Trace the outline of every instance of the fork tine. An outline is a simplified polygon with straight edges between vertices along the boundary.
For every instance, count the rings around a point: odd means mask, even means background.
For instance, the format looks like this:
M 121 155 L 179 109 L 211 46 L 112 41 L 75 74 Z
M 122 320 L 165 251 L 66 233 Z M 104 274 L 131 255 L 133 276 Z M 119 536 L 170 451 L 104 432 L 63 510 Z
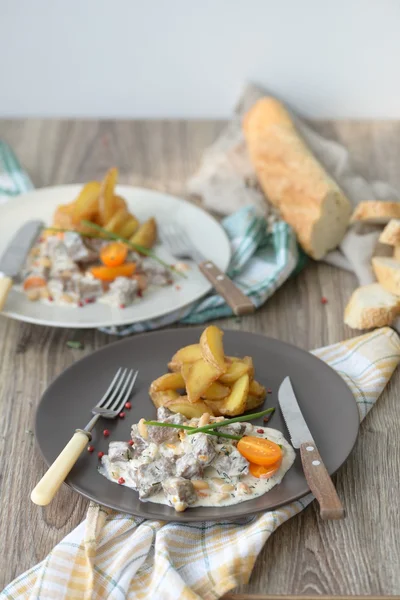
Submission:
M 189 257 L 190 253 L 189 248 L 184 246 L 185 245 L 179 235 L 180 229 L 173 224 L 168 224 L 162 228 L 161 238 L 169 248 L 170 251 L 175 257 L 180 258 Z
M 160 233 L 161 237 L 161 238 L 169 248 L 172 254 L 179 251 L 179 249 L 176 243 L 176 239 L 174 237 L 173 229 L 171 229 L 171 227 L 167 225 L 167 226 L 163 227 Z
M 120 390 L 122 385 L 123 385 L 125 377 L 129 369 L 125 369 L 120 376 L 114 387 L 111 392 L 111 394 L 102 405 L 102 408 L 107 408 L 108 410 L 113 403 Z
M 114 386 L 120 375 L 122 368 L 119 368 L 111 383 L 109 387 L 103 396 L 97 404 L 96 407 L 99 408 L 103 406 L 103 403 L 105 403 L 109 394 L 110 394 L 114 387 Z
M 187 255 L 191 257 L 194 261 L 201 262 L 207 259 L 203 255 L 197 248 L 187 233 L 184 229 L 180 227 L 176 227 L 175 232 L 175 238 L 183 249 L 185 250 Z
M 122 388 L 118 396 L 114 401 L 110 407 L 110 410 L 114 411 L 119 412 L 129 397 L 131 391 L 135 382 L 138 372 L 134 373 L 133 370 L 129 370 L 128 375 Z

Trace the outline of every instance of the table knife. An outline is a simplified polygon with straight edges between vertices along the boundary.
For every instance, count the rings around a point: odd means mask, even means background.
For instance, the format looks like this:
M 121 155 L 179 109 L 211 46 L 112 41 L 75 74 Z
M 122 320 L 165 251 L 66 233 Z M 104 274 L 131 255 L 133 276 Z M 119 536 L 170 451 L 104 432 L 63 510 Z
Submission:
M 44 227 L 44 223 L 38 220 L 33 220 L 24 224 L 16 233 L 8 245 L 0 259 L 0 311 L 2 311 L 14 281 L 16 281 L 24 265 L 29 252 L 32 247 L 38 238 L 41 231 Z
M 320 506 L 320 515 L 323 520 L 344 518 L 345 512 L 329 474 L 318 451 L 314 440 L 302 413 L 297 400 L 289 377 L 286 377 L 279 388 L 278 397 L 280 407 L 290 435 L 293 447 L 300 450 L 300 454 L 304 472 L 307 482 L 312 492 L 318 501 Z

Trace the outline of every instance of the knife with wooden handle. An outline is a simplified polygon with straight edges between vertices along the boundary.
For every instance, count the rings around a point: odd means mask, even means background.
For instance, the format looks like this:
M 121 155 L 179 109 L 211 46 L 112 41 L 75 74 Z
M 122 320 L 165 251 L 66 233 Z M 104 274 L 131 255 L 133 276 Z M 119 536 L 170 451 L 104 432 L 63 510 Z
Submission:
M 255 307 L 250 298 L 245 295 L 233 282 L 228 276 L 224 273 L 211 261 L 203 261 L 197 264 L 200 270 L 210 282 L 218 293 L 224 298 L 227 303 L 232 309 L 235 315 L 240 316 L 255 312 Z
M 278 397 L 280 407 L 285 421 L 291 437 L 291 441 L 294 448 L 299 448 L 304 472 L 309 487 L 319 503 L 320 507 L 320 515 L 323 520 L 340 519 L 345 518 L 345 512 L 329 474 L 319 453 L 310 431 L 304 418 L 293 390 L 289 377 L 286 377 L 279 388 Z
M 0 312 L 3 310 L 9 293 L 15 280 L 17 280 L 24 265 L 30 250 L 36 241 L 40 233 L 44 226 L 43 222 L 36 220 L 25 223 L 17 232 L 9 243 L 0 259 Z

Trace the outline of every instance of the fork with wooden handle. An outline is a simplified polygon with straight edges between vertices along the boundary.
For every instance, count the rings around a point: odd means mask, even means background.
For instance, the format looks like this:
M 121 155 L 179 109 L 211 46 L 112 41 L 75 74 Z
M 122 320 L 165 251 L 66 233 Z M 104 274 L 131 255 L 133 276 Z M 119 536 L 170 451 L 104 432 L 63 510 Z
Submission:
M 186 258 L 192 259 L 198 264 L 198 268 L 232 309 L 235 315 L 239 316 L 255 312 L 255 307 L 251 300 L 233 283 L 231 279 L 216 266 L 211 260 L 207 260 L 204 255 L 200 252 L 183 229 L 174 223 L 170 223 L 161 229 L 160 234 L 163 243 L 167 246 L 174 257 L 183 259 Z
M 91 432 L 99 418 L 114 419 L 118 416 L 131 394 L 139 371 L 128 369 L 119 368 L 109 387 L 99 402 L 93 408 L 91 412 L 94 415 L 84 429 L 77 429 L 73 436 L 36 486 L 31 493 L 31 499 L 36 505 L 44 506 L 50 503 L 86 446 L 92 439 Z

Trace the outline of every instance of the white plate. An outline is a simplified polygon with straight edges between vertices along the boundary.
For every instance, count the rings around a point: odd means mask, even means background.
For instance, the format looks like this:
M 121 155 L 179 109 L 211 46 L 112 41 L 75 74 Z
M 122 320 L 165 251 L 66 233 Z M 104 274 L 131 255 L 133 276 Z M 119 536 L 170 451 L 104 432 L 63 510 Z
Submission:
M 187 261 L 191 268 L 187 273 L 187 279 L 177 276 L 173 285 L 162 288 L 154 288 L 145 295 L 143 299 L 124 309 L 114 308 L 102 303 L 89 304 L 82 307 L 63 307 L 29 301 L 24 294 L 12 288 L 3 311 L 6 316 L 30 323 L 60 327 L 87 328 L 114 326 L 150 320 L 183 308 L 209 292 L 211 286 L 193 263 Z M 230 261 L 230 244 L 225 232 L 215 219 L 201 209 L 184 200 L 166 194 L 145 189 L 126 186 L 117 186 L 117 192 L 126 199 L 129 209 L 142 221 L 154 215 L 158 225 L 172 221 L 185 228 L 191 239 L 203 254 L 225 272 Z M 56 187 L 40 189 L 18 196 L 0 207 L 0 257 L 19 227 L 27 220 L 39 219 L 50 225 L 56 205 L 69 203 L 76 197 L 82 185 L 68 185 Z M 153 250 L 170 265 L 177 261 L 162 245 L 156 245 Z

